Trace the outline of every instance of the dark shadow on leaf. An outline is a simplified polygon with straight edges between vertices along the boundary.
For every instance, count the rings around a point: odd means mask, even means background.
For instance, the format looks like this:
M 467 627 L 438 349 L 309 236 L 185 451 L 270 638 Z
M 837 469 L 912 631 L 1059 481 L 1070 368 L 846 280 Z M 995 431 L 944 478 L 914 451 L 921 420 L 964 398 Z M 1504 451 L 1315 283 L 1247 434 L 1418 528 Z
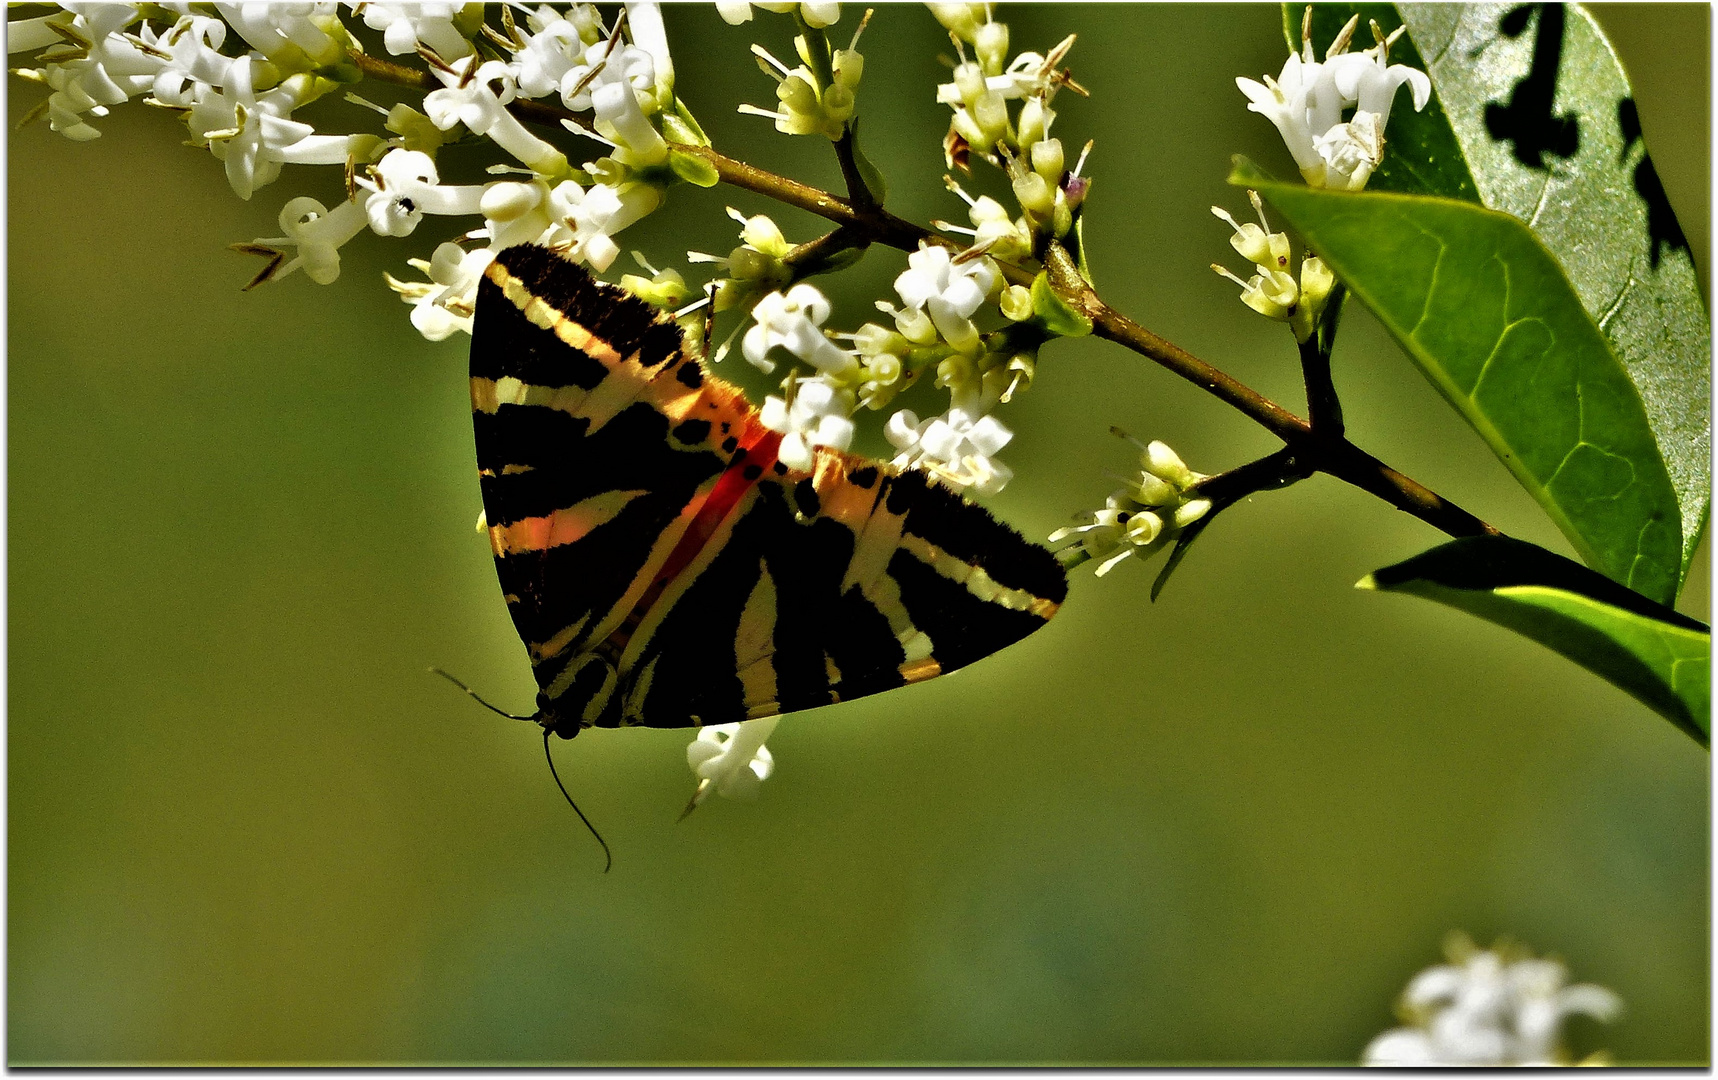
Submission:
M 1654 270 L 1658 267 L 1665 249 L 1673 250 L 1680 249 L 1692 257 L 1688 242 L 1677 220 L 1653 163 L 1643 148 L 1643 153 L 1633 172 L 1633 185 L 1640 198 L 1646 203 L 1650 262 Z M 1631 97 L 1619 100 L 1617 108 L 1618 120 L 1623 142 L 1618 164 L 1624 163 L 1635 144 L 1642 139 L 1642 131 L 1637 106 Z
M 1580 144 L 1579 122 L 1572 112 L 1554 116 L 1553 111 L 1566 16 L 1561 4 L 1526 4 L 1510 10 L 1499 23 L 1499 33 L 1512 39 L 1524 34 L 1535 11 L 1538 15 L 1535 42 L 1529 73 L 1517 83 L 1507 104 L 1488 101 L 1484 114 L 1486 129 L 1494 140 L 1511 142 L 1515 158 L 1529 168 L 1547 170 L 1546 154 L 1565 159 L 1575 156 Z

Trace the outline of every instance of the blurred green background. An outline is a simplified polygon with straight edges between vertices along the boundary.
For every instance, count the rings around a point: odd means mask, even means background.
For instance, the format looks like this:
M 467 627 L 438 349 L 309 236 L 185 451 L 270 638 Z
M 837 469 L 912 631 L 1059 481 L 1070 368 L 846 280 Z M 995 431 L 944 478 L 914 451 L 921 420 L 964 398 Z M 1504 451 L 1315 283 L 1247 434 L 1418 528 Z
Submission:
M 504 706 L 528 710 L 533 684 L 480 535 L 462 338 L 426 344 L 380 278 L 470 221 L 432 223 L 404 242 L 360 236 L 330 288 L 300 277 L 242 294 L 256 263 L 225 245 L 279 234 L 274 215 L 295 194 L 340 198 L 336 171 L 295 166 L 245 204 L 171 116 L 132 103 L 99 124 L 101 140 L 75 145 L 37 123 L 9 136 L 9 1061 L 91 1063 L 1258 1063 L 1353 1062 L 1449 928 L 1522 940 L 1624 996 L 1622 1021 L 1572 1029 L 1577 1051 L 1607 1046 L 1622 1062 L 1705 1062 L 1709 1045 L 1709 755 L 1619 691 L 1519 637 L 1424 601 L 1354 591 L 1356 578 L 1440 542 L 1431 529 L 1327 477 L 1237 507 L 1209 532 L 1157 604 L 1147 602 L 1154 566 L 1078 575 L 1062 615 L 1030 640 L 955 676 L 785 720 L 771 742 L 779 769 L 757 805 L 714 801 L 676 826 L 691 784 L 681 731 L 594 732 L 556 748 L 563 778 L 616 850 L 614 873 L 553 788 L 534 731 L 487 713 L 424 670 L 445 665 Z M 1232 152 L 1293 175 L 1274 129 L 1246 109 L 1233 77 L 1277 72 L 1285 55 L 1277 7 L 1007 7 L 1017 51 L 1081 34 L 1070 63 L 1092 100 L 1063 95 L 1057 132 L 1070 148 L 1097 139 L 1087 235 L 1100 287 L 1115 306 L 1292 407 L 1301 401 L 1290 335 L 1246 311 L 1206 264 L 1232 255 L 1208 205 L 1246 206 L 1223 181 Z M 1133 454 L 1107 427 L 1163 439 L 1210 473 L 1273 449 L 1273 439 L 1193 388 L 1116 347 L 1087 339 L 1048 349 L 1031 392 L 1008 409 L 1017 479 L 993 509 L 1037 538 L 1102 500 Z M 1518 536 L 1569 551 L 1533 502 L 1362 311 L 1353 310 L 1335 360 L 1353 437 L 1369 450 Z M 1652 5 L 1600 11 L 1635 79 L 1646 136 L 1704 273 L 1708 239 L 1707 9 Z M 864 134 L 904 217 L 962 217 L 939 177 L 947 110 L 932 99 L 947 41 L 922 8 L 886 7 L 865 33 Z M 825 146 L 777 135 L 733 106 L 774 101 L 745 44 L 792 55 L 784 18 L 729 29 L 704 8 L 668 12 L 681 90 L 722 150 L 829 187 L 839 179 Z M 720 207 L 767 208 L 745 192 L 684 190 L 621 241 L 671 265 L 687 247 L 724 254 L 737 241 Z M 836 321 L 855 326 L 903 265 L 899 253 L 874 250 L 838 292 Z M 374 130 L 375 115 L 332 101 L 308 113 L 325 130 Z M 1681 607 L 1709 617 L 1704 554 Z M 12 123 L 43 94 L 13 78 Z M 810 218 L 779 213 L 790 239 L 814 236 Z

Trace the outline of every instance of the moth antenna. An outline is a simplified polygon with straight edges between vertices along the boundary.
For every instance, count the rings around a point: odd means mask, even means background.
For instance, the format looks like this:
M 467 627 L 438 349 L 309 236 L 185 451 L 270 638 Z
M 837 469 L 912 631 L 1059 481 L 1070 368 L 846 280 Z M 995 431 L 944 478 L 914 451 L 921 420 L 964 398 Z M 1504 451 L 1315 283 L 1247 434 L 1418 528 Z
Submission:
M 567 791 L 558 777 L 550 748 L 549 738 L 551 733 L 549 729 L 544 728 L 544 747 L 551 774 L 566 800 L 605 852 L 605 863 L 604 874 L 608 873 L 612 866 L 612 854 L 607 844 Z
M 440 668 L 432 666 L 427 670 L 448 680 L 481 705 L 493 712 L 506 718 L 515 720 L 534 721 L 536 716 L 525 716 L 509 713 L 490 703 L 484 699 L 463 682 Z
M 716 283 L 712 281 L 705 285 L 705 300 L 707 304 L 703 330 L 702 359 L 713 361 L 719 358 L 714 357 L 711 351 L 713 340 L 715 309 L 714 305 L 716 290 Z

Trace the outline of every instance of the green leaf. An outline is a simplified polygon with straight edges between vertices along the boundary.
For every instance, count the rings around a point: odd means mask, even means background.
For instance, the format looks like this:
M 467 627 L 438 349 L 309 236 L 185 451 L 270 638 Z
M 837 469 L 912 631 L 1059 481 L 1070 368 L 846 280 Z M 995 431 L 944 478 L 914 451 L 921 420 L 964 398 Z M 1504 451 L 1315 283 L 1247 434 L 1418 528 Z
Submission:
M 1230 181 L 1259 190 L 1381 321 L 1435 385 L 1480 434 L 1551 516 L 1588 564 L 1658 602 L 1673 602 L 1680 583 L 1682 534 L 1678 501 L 1636 387 L 1572 291 L 1557 262 L 1519 220 L 1463 201 L 1395 194 L 1334 192 L 1271 181 L 1242 159 Z
M 1367 184 L 1371 190 L 1442 196 L 1476 202 L 1480 201 L 1479 191 L 1441 100 L 1439 83 L 1434 75 L 1432 95 L 1423 110 L 1415 112 L 1408 94 L 1400 91 L 1390 112 L 1384 158 Z M 1361 16 L 1350 51 L 1368 48 L 1374 44 L 1369 24 L 1375 20 L 1386 36 L 1403 23 L 1395 5 L 1384 3 L 1314 3 L 1311 32 L 1315 56 L 1322 61 L 1327 47 L 1353 14 Z M 1282 5 L 1285 35 L 1291 51 L 1301 51 L 1302 17 L 1308 5 L 1289 3 Z M 1390 50 L 1390 62 L 1428 71 L 1414 42 L 1411 28 Z
M 1410 35 L 1432 62 L 1427 68 L 1484 205 L 1526 221 L 1559 261 L 1575 292 L 1632 378 L 1642 398 L 1681 508 L 1682 567 L 1684 577 L 1709 513 L 1711 343 L 1704 301 L 1688 246 L 1648 155 L 1627 77 L 1600 29 L 1578 5 L 1467 5 L 1403 3 L 1399 6 Z M 1404 111 L 1398 106 L 1389 119 L 1392 142 Z
M 1090 319 L 1066 303 L 1053 289 L 1045 272 L 1040 272 L 1034 280 L 1030 290 L 1035 315 L 1050 333 L 1064 337 L 1077 337 L 1091 334 L 1092 326 Z
M 681 179 L 696 186 L 707 188 L 717 186 L 720 178 L 717 169 L 703 157 L 670 148 L 668 156 L 668 163 L 673 173 Z
M 1532 638 L 1606 679 L 1672 721 L 1702 745 L 1710 745 L 1710 629 L 1666 607 L 1655 604 L 1572 561 L 1531 544 L 1505 537 L 1462 538 L 1367 576 L 1357 587 L 1419 595 L 1468 612 Z

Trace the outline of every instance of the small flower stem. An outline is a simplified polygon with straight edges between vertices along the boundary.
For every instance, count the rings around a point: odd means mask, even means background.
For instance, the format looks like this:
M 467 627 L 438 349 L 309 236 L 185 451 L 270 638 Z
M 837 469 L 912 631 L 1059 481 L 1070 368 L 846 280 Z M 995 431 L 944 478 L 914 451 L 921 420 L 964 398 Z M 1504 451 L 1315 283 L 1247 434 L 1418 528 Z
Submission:
M 1233 407 L 1282 439 L 1301 467 L 1326 472 L 1453 536 L 1498 535 L 1497 529 L 1359 449 L 1340 435 L 1333 438 L 1314 431 L 1313 425 L 1227 374 L 1121 315 L 1098 297 L 1061 244 L 1051 243 L 1044 262 L 1052 284 L 1064 300 L 1092 321 L 1094 335 L 1115 342 L 1159 364 Z M 853 236 L 911 252 L 923 241 L 955 248 L 954 242 L 876 206 L 862 208 L 851 201 L 726 156 L 708 147 L 670 142 L 674 150 L 706 160 L 716 171 L 720 181 L 807 211 L 852 230 L 840 243 L 855 247 Z M 355 52 L 349 57 L 367 75 L 382 81 L 428 90 L 440 85 L 428 73 Z M 578 115 L 545 101 L 516 100 L 508 106 L 519 118 L 555 126 Z M 1012 283 L 1030 285 L 1035 274 L 1019 267 L 1001 264 L 1002 273 Z
M 1316 332 L 1305 341 L 1298 344 L 1306 392 L 1309 422 L 1314 429 L 1328 436 L 1339 437 L 1343 434 L 1344 424 L 1341 406 L 1332 378 L 1329 353 L 1321 346 L 1321 334 Z

